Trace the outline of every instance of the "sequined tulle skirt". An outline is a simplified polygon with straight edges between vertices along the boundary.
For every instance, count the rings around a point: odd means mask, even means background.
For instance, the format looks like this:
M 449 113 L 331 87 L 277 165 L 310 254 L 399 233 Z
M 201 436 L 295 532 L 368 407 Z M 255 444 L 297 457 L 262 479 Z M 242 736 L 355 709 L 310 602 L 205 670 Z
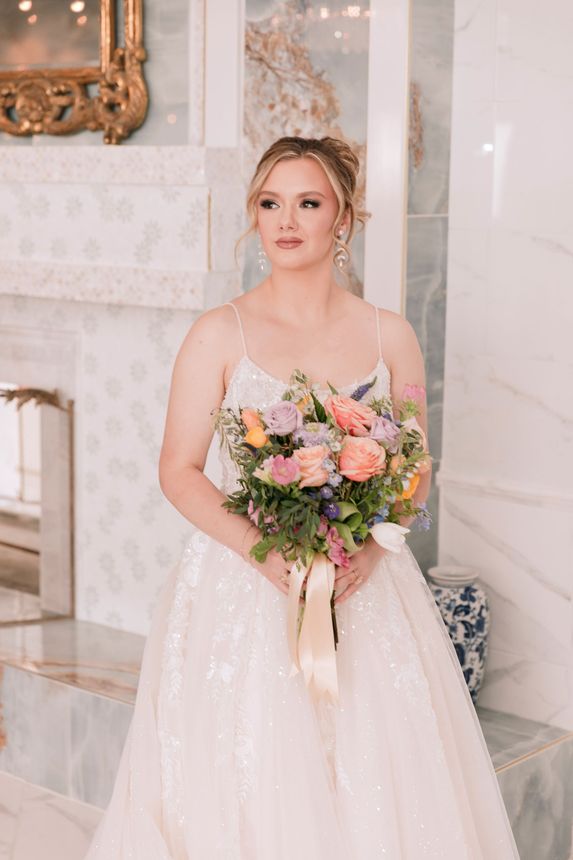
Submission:
M 291 678 L 286 636 L 286 596 L 235 553 L 195 529 L 178 564 L 163 586 L 145 649 L 133 718 L 122 754 L 113 793 L 85 860 L 322 860 L 421 860 L 509 860 L 518 854 L 483 735 L 453 647 L 426 582 L 407 545 L 398 556 L 387 554 L 364 585 L 337 609 L 339 640 L 337 655 L 339 703 L 313 706 L 300 673 Z

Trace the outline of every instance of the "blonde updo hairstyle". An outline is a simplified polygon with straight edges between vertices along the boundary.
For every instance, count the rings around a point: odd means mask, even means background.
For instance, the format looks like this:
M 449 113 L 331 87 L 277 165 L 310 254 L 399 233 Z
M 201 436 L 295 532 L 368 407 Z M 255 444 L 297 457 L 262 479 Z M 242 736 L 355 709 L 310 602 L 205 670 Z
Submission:
M 334 190 L 338 203 L 338 212 L 332 228 L 332 238 L 337 248 L 334 254 L 334 260 L 338 262 L 337 268 L 345 275 L 351 260 L 350 244 L 358 225 L 361 230 L 371 214 L 358 207 L 356 199 L 357 178 L 360 166 L 359 159 L 348 144 L 343 140 L 328 136 L 318 139 L 293 136 L 286 136 L 278 139 L 264 152 L 258 163 L 248 188 L 246 206 L 250 221 L 248 229 L 240 236 L 235 245 L 235 258 L 237 262 L 237 250 L 241 241 L 256 230 L 257 222 L 257 198 L 270 172 L 278 162 L 285 159 L 309 157 L 315 159 L 322 167 Z M 349 225 L 346 238 L 336 235 L 344 216 L 349 213 Z

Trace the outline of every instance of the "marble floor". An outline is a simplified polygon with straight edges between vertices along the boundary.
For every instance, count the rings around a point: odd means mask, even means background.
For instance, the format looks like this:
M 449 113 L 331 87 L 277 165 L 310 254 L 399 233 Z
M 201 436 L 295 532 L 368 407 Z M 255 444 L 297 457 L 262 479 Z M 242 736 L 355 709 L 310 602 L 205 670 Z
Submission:
M 81 860 L 87 851 L 93 833 L 102 814 L 101 809 L 68 798 L 0 771 L 0 860 Z
M 115 773 L 131 717 L 144 643 L 143 637 L 99 625 L 68 619 L 0 626 L 0 699 L 3 721 L 0 749 L 0 859 L 21 860 L 80 860 L 111 793 Z M 521 860 L 572 860 L 573 793 L 573 732 L 478 706 L 477 710 L 519 847 Z M 42 731 L 38 731 L 37 714 L 41 714 Z

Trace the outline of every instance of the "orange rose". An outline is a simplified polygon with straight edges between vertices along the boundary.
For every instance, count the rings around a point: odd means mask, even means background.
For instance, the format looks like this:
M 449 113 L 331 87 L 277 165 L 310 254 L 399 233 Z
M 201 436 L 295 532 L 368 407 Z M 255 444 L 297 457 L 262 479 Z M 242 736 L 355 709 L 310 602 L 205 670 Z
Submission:
M 247 429 L 250 430 L 256 427 L 262 427 L 262 423 L 261 419 L 256 410 L 248 408 L 243 408 L 241 411 L 241 418 Z
M 371 425 L 373 421 L 377 416 L 376 412 L 370 407 L 360 403 L 352 398 L 341 395 L 331 395 L 325 400 L 324 405 L 325 409 L 332 415 L 337 425 L 351 435 L 356 436 L 367 436 Z
M 358 437 L 348 436 L 345 440 L 339 454 L 339 473 L 353 481 L 364 481 L 384 471 L 386 455 L 384 448 L 375 440 L 369 437 Z
M 298 463 L 301 474 L 300 487 L 313 486 L 321 486 L 326 483 L 329 476 L 328 472 L 322 465 L 323 460 L 331 455 L 328 447 L 324 445 L 314 445 L 293 450 L 292 458 Z
M 408 500 L 412 497 L 416 490 L 420 480 L 420 476 L 417 474 L 410 479 L 410 484 L 407 490 L 404 490 L 400 498 L 404 500 Z
M 268 439 L 261 426 L 255 426 L 247 432 L 244 438 L 244 441 L 256 448 L 261 448 L 267 443 Z

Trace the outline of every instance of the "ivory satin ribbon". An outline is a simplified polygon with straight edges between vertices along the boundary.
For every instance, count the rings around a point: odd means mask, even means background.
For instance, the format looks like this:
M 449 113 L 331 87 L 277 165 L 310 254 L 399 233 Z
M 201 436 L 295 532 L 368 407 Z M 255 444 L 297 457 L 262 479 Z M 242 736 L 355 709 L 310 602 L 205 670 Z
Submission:
M 305 682 L 316 702 L 324 696 L 330 697 L 333 702 L 338 703 L 338 684 L 336 664 L 336 652 L 331 611 L 331 597 L 334 589 L 335 573 L 335 565 L 325 554 L 316 553 L 309 566 L 304 566 L 299 560 L 293 565 L 289 578 L 289 589 L 287 609 L 287 634 L 289 650 L 292 662 L 290 677 L 302 670 Z M 302 623 L 298 632 L 299 601 L 304 581 L 308 574 Z

